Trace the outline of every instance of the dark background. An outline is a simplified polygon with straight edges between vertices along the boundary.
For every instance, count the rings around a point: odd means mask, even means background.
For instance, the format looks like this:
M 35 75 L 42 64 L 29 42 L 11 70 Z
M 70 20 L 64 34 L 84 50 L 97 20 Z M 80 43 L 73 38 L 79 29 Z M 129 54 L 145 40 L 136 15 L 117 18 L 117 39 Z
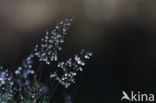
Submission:
M 33 49 L 35 45 L 40 39 L 44 34 L 46 30 L 51 30 L 58 20 L 63 19 L 67 17 L 73 17 L 75 18 L 68 36 L 66 37 L 66 41 L 64 45 L 64 49 L 61 53 L 62 58 L 66 58 L 71 56 L 79 52 L 82 47 L 93 52 L 94 54 L 93 58 L 88 62 L 84 72 L 82 80 L 80 85 L 78 85 L 77 93 L 75 103 L 120 103 L 121 98 L 123 90 L 129 93 L 133 90 L 134 91 L 139 91 L 142 93 L 152 93 L 156 94 L 156 64 L 156 12 L 155 14 L 156 6 L 156 0 L 63 0 L 65 1 L 57 0 L 47 0 L 29 1 L 13 0 L 11 1 L 0 1 L 0 51 L 1 63 L 7 67 L 11 69 L 19 65 L 24 58 L 28 56 Z

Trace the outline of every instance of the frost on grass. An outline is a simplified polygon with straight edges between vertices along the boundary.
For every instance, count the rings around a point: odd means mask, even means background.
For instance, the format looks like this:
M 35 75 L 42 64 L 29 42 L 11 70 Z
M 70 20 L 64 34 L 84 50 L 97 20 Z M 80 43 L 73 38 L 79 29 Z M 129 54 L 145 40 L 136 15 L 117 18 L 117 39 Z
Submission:
M 47 82 L 51 83 L 51 79 L 52 79 L 67 88 L 72 84 L 76 82 L 76 77 L 79 73 L 80 72 L 84 70 L 83 68 L 85 65 L 87 60 L 92 56 L 92 52 L 88 52 L 83 49 L 81 50 L 79 54 L 74 55 L 73 57 L 69 58 L 66 60 L 61 62 L 58 57 L 60 49 L 61 51 L 62 49 L 62 45 L 64 42 L 65 36 L 66 36 L 70 26 L 73 19 L 66 18 L 65 20 L 58 21 L 58 22 L 53 30 L 49 32 L 48 30 L 45 35 L 41 40 L 40 43 L 35 46 L 34 52 L 29 55 L 22 63 L 22 65 L 17 67 L 14 71 L 15 72 L 10 72 L 9 69 L 4 69 L 3 66 L 0 66 L 0 103 L 49 103 L 49 101 L 51 94 L 47 94 L 49 93 L 53 93 L 53 89 L 48 88 L 47 84 L 44 84 L 37 80 L 41 77 L 37 75 L 39 74 L 35 72 L 39 68 L 34 68 L 34 62 L 39 62 L 34 60 L 35 56 L 38 58 L 40 63 L 45 63 L 46 65 L 50 65 L 54 60 L 57 65 L 57 66 L 56 70 L 51 70 L 55 72 L 53 72 L 49 75 L 46 75 L 48 79 L 50 75 L 50 80 Z M 72 103 L 71 100 L 71 96 L 66 96 L 66 100 L 63 102 L 68 103 Z M 42 75 L 42 70 L 38 72 L 41 72 Z M 50 89 L 51 91 L 48 90 Z
M 75 76 L 78 74 L 76 73 L 83 70 L 82 68 L 85 64 L 85 59 L 89 59 L 92 55 L 93 54 L 89 52 L 85 52 L 83 49 L 80 54 L 81 55 L 75 55 L 75 57 L 71 58 L 70 57 L 67 61 L 61 62 L 59 61 L 58 54 L 59 51 L 62 50 L 62 44 L 64 43 L 64 39 L 70 26 L 73 19 L 69 19 L 67 18 L 64 20 L 59 21 L 54 29 L 50 32 L 47 31 L 45 35 L 41 40 L 40 44 L 35 46 L 35 55 L 40 59 L 38 60 L 44 62 L 49 65 L 50 65 L 52 61 L 58 61 L 58 69 L 59 69 L 63 70 L 61 72 L 63 73 L 57 73 L 61 71 L 60 70 L 56 70 L 56 72 L 51 73 L 50 78 L 54 78 L 55 80 L 59 81 L 59 83 L 63 85 L 67 88 L 68 87 L 73 83 L 75 83 Z M 62 75 L 57 75 L 60 74 Z
M 22 62 L 22 65 L 17 68 L 13 73 L 9 72 L 9 69 L 4 69 L 3 66 L 0 66 L 0 103 L 34 103 L 38 103 L 38 101 L 37 100 L 41 98 L 47 91 L 47 86 L 43 85 L 40 85 L 34 77 L 35 77 L 35 71 L 33 69 L 33 60 L 34 56 L 35 55 L 31 54 Z M 34 78 L 32 79 L 31 77 L 31 79 L 28 77 L 32 76 Z M 44 101 L 43 103 L 49 103 L 45 101 Z
M 60 69 L 53 73 L 51 73 L 50 78 L 54 78 L 55 80 L 59 81 L 59 83 L 63 85 L 67 88 L 72 84 L 75 83 L 75 77 L 79 71 L 80 72 L 83 71 L 83 67 L 85 66 L 85 60 L 87 59 L 91 59 L 89 58 L 93 55 L 92 54 L 91 52 L 85 52 L 85 50 L 82 50 L 79 55 L 75 55 L 73 58 L 69 58 L 67 61 L 61 62 L 58 63 L 58 69 Z M 57 72 L 60 72 L 61 69 L 61 73 L 62 71 L 61 75 L 59 75 L 60 73 Z
M 24 101 L 26 101 L 26 98 L 29 98 L 29 103 L 37 103 L 37 99 L 38 99 L 43 95 L 45 88 L 47 88 L 46 86 L 42 85 L 39 84 L 35 77 L 35 72 L 33 68 L 34 58 L 34 54 L 30 54 L 23 62 L 21 67 L 20 65 L 15 71 L 16 82 L 19 88 L 16 88 L 16 93 L 18 90 L 21 94 L 19 95 L 21 100 Z M 44 91 L 43 89 L 44 87 Z
M 68 32 L 70 25 L 71 27 L 71 23 L 73 19 L 69 19 L 67 18 L 64 20 L 59 21 L 54 29 L 50 32 L 47 31 L 45 35 L 41 40 L 40 44 L 36 45 L 35 48 L 35 55 L 38 56 L 39 60 L 45 62 L 46 64 L 50 64 L 51 61 L 57 61 L 58 59 L 58 51 L 62 50 L 62 45 L 64 42 L 64 38 L 67 34 L 67 30 Z
M 0 102 L 2 103 L 6 103 L 10 102 L 13 96 L 13 88 L 12 87 L 14 84 L 12 76 L 11 72 L 10 74 L 9 72 L 6 68 L 6 70 L 2 67 L 4 66 L 0 66 Z
M 23 61 L 22 66 L 19 66 L 15 71 L 15 73 L 18 85 L 21 86 L 28 86 L 30 83 L 29 77 L 30 75 L 34 75 L 35 73 L 36 72 L 32 69 L 33 65 L 33 60 L 34 56 L 35 55 L 31 54 Z

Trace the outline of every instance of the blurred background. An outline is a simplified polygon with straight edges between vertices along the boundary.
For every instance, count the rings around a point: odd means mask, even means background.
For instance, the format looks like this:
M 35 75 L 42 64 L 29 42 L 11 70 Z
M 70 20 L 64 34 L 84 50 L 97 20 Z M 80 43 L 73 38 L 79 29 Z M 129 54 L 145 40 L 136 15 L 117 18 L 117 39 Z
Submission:
M 66 41 L 61 55 L 65 58 L 69 57 L 79 52 L 82 47 L 93 52 L 94 56 L 87 66 L 82 78 L 81 83 L 78 87 L 76 96 L 75 103 L 120 103 L 121 98 L 123 90 L 128 92 L 132 91 L 140 91 L 143 93 L 156 93 L 156 12 L 155 14 L 156 6 L 156 0 L 25 0 L 27 1 L 19 0 L 4 1 L 0 0 L 0 60 L 1 64 L 5 65 L 9 68 L 14 68 L 12 67 L 20 64 L 23 59 L 30 54 L 33 49 L 35 45 L 45 33 L 46 30 L 51 30 L 55 25 L 58 20 L 61 20 L 67 17 L 74 17 L 74 21 L 70 30 L 69 34 L 66 38 Z

